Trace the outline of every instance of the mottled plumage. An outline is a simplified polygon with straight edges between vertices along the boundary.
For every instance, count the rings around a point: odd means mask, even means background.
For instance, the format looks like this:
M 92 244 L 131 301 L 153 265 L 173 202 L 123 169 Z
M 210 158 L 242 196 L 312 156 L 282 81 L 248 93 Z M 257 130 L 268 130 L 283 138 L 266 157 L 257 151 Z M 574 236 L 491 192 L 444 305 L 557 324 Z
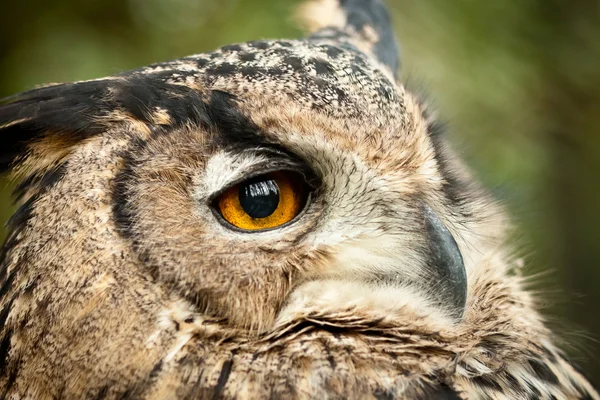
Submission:
M 599 395 L 556 346 L 558 340 L 545 326 L 533 296 L 524 287 L 519 263 L 505 246 L 506 217 L 452 153 L 431 110 L 397 80 L 399 54 L 388 16 L 380 0 L 325 0 L 306 3 L 299 12 L 312 34 L 305 39 L 247 42 L 98 80 L 46 86 L 13 96 L 0 105 L 0 170 L 13 169 L 22 182 L 16 192 L 21 206 L 9 223 L 10 233 L 0 256 L 0 395 L 16 399 L 91 398 L 195 399 L 202 398 L 599 399 Z M 292 222 L 270 230 L 244 232 L 231 228 L 215 210 L 214 201 L 228 188 L 261 172 L 294 170 L 312 190 L 303 210 Z

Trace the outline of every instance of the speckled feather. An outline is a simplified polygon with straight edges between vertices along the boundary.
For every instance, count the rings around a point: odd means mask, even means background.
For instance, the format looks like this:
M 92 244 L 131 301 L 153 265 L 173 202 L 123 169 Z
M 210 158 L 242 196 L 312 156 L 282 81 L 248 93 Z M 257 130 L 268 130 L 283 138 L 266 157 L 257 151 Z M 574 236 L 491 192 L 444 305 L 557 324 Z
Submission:
M 312 35 L 302 40 L 254 41 L 147 67 L 103 79 L 43 87 L 8 98 L 0 107 L 0 170 L 13 169 L 22 182 L 17 191 L 20 207 L 9 223 L 11 231 L 0 255 L 0 391 L 2 398 L 25 399 L 90 398 L 196 399 L 201 398 L 598 399 L 598 394 L 556 346 L 560 341 L 545 326 L 533 295 L 525 289 L 518 260 L 512 259 L 504 241 L 508 224 L 503 213 L 455 157 L 428 106 L 398 83 L 399 53 L 385 8 L 379 0 L 323 0 L 307 2 L 299 12 Z M 249 234 L 232 231 L 219 222 L 210 208 L 215 195 L 254 172 L 297 168 L 315 188 L 303 213 L 292 223 L 275 230 Z M 466 303 L 454 300 L 463 282 L 443 271 L 438 237 L 441 231 L 458 250 L 464 267 Z M 445 226 L 432 235 L 428 226 Z

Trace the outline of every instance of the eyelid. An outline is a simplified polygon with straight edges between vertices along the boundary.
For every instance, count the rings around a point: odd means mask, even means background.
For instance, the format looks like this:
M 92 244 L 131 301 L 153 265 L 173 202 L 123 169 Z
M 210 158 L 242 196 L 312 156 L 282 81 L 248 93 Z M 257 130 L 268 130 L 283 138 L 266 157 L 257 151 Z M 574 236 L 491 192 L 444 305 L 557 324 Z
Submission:
M 249 172 L 232 180 L 216 191 L 210 194 L 207 198 L 207 203 L 212 204 L 215 200 L 215 199 L 224 193 L 232 187 L 250 179 L 263 175 L 278 171 L 289 171 L 298 173 L 304 177 L 305 181 L 311 189 L 316 189 L 314 182 L 307 178 L 303 170 L 296 168 L 290 168 L 290 164 L 286 165 L 271 165 L 267 168 L 261 168 L 259 164 L 256 169 L 252 168 Z
M 252 178 L 262 175 L 278 171 L 290 171 L 300 174 L 304 179 L 309 188 L 313 190 L 317 188 L 319 180 L 315 173 L 306 165 L 299 161 L 283 157 L 279 159 L 270 159 L 253 165 L 250 170 L 223 185 L 223 186 L 216 191 L 210 194 L 207 198 L 207 203 L 210 205 L 221 195 L 232 187 Z

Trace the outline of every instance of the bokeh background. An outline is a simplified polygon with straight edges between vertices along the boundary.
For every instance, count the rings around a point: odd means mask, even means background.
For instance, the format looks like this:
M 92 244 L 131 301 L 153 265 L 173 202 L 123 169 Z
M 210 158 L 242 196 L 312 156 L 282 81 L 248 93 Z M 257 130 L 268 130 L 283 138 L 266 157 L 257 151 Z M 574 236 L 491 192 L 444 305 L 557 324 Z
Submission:
M 596 382 L 600 381 L 600 239 L 600 4 L 597 0 L 560 1 L 556 0 L 485 1 L 467 0 L 388 0 L 403 50 L 403 75 L 413 86 L 426 91 L 443 119 L 449 123 L 456 147 L 485 184 L 506 204 L 519 229 L 514 239 L 516 251 L 525 256 L 527 269 L 543 298 L 544 310 L 552 326 L 569 345 L 568 350 Z M 96 78 L 151 63 L 214 49 L 222 45 L 254 39 L 300 36 L 290 17 L 297 1 L 287 0 L 22 0 L 0 4 L 0 98 L 30 88 L 38 84 Z M 11 182 L 0 176 L 0 221 L 5 222 L 14 210 L 10 200 Z

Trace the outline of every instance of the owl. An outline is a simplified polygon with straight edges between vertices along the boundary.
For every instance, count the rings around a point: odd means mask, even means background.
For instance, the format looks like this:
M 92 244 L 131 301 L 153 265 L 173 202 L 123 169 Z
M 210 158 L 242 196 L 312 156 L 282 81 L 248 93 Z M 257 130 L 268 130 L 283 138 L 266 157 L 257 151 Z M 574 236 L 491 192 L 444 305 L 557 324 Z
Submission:
M 15 193 L 20 207 L 9 222 L 10 233 L 0 254 L 0 397 L 11 399 L 600 399 L 598 393 L 559 349 L 560 340 L 546 327 L 534 296 L 525 286 L 519 262 L 505 243 L 509 225 L 503 211 L 480 186 L 452 150 L 432 108 L 399 81 L 400 55 L 387 11 L 380 0 L 316 0 L 303 4 L 298 12 L 310 35 L 302 39 L 250 41 L 100 79 L 41 87 L 5 99 L 0 107 L 0 171 L 11 170 L 20 181 Z

